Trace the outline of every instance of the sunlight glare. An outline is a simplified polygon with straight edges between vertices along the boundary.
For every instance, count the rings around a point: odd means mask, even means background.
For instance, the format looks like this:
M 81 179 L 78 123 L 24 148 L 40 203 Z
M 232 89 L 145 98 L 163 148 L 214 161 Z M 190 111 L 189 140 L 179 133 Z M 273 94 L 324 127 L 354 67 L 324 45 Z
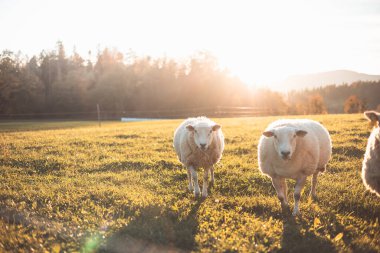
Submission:
M 29 1 L 21 0 L 12 5 L 3 4 L 2 9 L 5 15 L 0 15 L 0 24 L 5 24 L 7 20 L 15 20 L 11 25 L 0 25 L 4 34 L 12 34 L 12 38 L 6 38 L 0 42 L 0 47 L 16 51 L 20 50 L 28 55 L 37 54 L 44 49 L 53 49 L 57 40 L 62 40 L 67 50 L 71 51 L 74 47 L 83 57 L 87 57 L 89 49 L 95 57 L 97 52 L 106 47 L 115 48 L 124 53 L 133 50 L 138 55 L 148 55 L 154 57 L 166 57 L 181 59 L 188 57 L 199 51 L 208 51 L 217 58 L 222 68 L 228 68 L 232 74 L 238 76 L 249 85 L 271 85 L 293 74 L 301 74 L 341 69 L 349 69 L 370 74 L 377 74 L 378 70 L 377 60 L 380 56 L 380 16 L 372 11 L 370 15 L 364 15 L 368 10 L 352 1 L 335 0 L 307 1 L 294 0 L 288 1 L 271 0 L 267 1 L 202 1 L 198 0 L 187 2 L 170 0 L 156 1 L 123 1 L 111 0 L 106 3 L 99 1 L 78 1 L 70 0 L 65 3 L 45 0 Z M 34 13 L 29 12 L 37 5 L 44 7 Z M 15 17 L 28 17 L 28 23 Z M 373 0 L 367 0 L 369 8 Z M 26 44 L 25 37 L 29 38 Z

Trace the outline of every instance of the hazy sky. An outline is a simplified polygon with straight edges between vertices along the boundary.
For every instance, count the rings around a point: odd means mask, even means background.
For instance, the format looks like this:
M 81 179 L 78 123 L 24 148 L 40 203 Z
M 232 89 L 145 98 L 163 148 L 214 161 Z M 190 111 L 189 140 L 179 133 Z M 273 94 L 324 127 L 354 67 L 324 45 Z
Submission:
M 126 54 L 130 48 L 139 55 L 166 56 L 182 59 L 202 50 L 208 51 L 218 58 L 221 66 L 229 68 L 231 72 L 249 84 L 269 84 L 290 75 L 341 69 L 347 69 L 370 74 L 380 74 L 380 0 L 360 0 L 266 1 L 212 1 L 200 0 L 182 1 L 178 0 L 92 1 L 69 0 L 63 1 L 45 0 L 0 0 L 0 50 L 9 49 L 16 52 L 20 50 L 30 56 L 44 49 L 54 49 L 57 41 L 62 40 L 69 55 L 75 46 L 77 50 L 85 58 L 89 49 L 96 54 L 97 48 L 113 47 Z

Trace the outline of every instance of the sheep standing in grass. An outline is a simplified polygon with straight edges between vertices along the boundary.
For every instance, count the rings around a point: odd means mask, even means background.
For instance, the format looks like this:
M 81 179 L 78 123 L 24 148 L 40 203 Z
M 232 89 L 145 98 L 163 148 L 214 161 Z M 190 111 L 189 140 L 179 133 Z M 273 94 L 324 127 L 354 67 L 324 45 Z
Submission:
M 380 198 L 380 113 L 373 111 L 366 111 L 364 114 L 366 118 L 372 122 L 375 126 L 368 140 L 366 151 L 363 162 L 362 171 L 362 178 L 365 186 L 372 192 L 376 193 Z
M 184 121 L 176 130 L 174 136 L 174 147 L 180 161 L 188 170 L 188 187 L 190 191 L 194 191 L 195 196 L 198 197 L 200 194 L 196 169 L 200 167 L 204 167 L 204 173 L 202 195 L 203 197 L 207 197 L 208 177 L 210 170 L 211 176 L 211 183 L 214 183 L 214 165 L 221 159 L 224 146 L 224 137 L 220 126 L 206 117 L 200 117 L 196 118 L 190 118 Z
M 294 216 L 300 214 L 299 207 L 299 202 L 302 189 L 305 185 L 307 176 L 312 175 L 312 185 L 310 194 L 312 198 L 316 198 L 316 186 L 318 173 L 324 171 L 332 153 L 332 146 L 330 136 L 327 130 L 320 123 L 310 120 L 291 119 L 287 120 L 279 120 L 274 122 L 269 125 L 261 137 L 258 146 L 258 153 L 259 165 L 261 172 L 271 178 L 281 204 L 283 211 L 288 209 L 287 191 L 286 178 L 296 179 L 294 195 L 295 206 L 292 213 Z

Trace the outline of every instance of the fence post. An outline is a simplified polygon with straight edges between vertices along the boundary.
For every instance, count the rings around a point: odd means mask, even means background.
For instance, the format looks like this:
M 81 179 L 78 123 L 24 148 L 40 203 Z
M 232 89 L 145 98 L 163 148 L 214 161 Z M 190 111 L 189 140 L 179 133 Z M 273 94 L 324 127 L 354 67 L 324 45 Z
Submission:
M 100 128 L 101 126 L 100 111 L 100 107 L 98 103 L 97 105 L 97 110 L 98 122 Z

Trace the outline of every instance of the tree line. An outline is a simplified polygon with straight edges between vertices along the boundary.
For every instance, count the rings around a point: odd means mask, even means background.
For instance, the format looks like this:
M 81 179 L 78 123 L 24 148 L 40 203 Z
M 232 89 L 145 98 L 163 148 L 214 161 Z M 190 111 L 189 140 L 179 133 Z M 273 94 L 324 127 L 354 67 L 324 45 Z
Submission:
M 368 109 L 376 110 L 380 110 L 380 80 L 378 81 L 359 81 L 349 84 L 338 85 L 334 84 L 312 89 L 308 89 L 299 91 L 292 91 L 287 94 L 289 108 L 289 112 L 294 114 L 335 113 L 356 113 L 363 112 Z
M 43 51 L 38 55 L 28 58 L 22 54 L 4 50 L 0 55 L 0 114 L 83 112 L 94 111 L 98 103 L 104 111 L 130 111 L 137 112 L 144 111 L 166 111 L 182 109 L 207 108 L 219 106 L 234 107 L 252 107 L 263 108 L 270 115 L 293 113 L 294 114 L 336 112 L 343 112 L 344 102 L 349 96 L 357 94 L 369 106 L 374 106 L 378 102 L 374 96 L 379 93 L 379 82 L 370 83 L 364 82 L 342 86 L 330 86 L 318 89 L 292 92 L 284 94 L 267 89 L 255 89 L 248 86 L 239 79 L 233 76 L 226 70 L 219 68 L 216 58 L 206 53 L 197 53 L 184 62 L 180 62 L 167 58 L 140 57 L 131 52 L 124 54 L 114 49 L 106 48 L 97 52 L 96 58 L 89 55 L 86 59 L 74 51 L 68 56 L 62 42 L 58 42 L 54 50 Z

